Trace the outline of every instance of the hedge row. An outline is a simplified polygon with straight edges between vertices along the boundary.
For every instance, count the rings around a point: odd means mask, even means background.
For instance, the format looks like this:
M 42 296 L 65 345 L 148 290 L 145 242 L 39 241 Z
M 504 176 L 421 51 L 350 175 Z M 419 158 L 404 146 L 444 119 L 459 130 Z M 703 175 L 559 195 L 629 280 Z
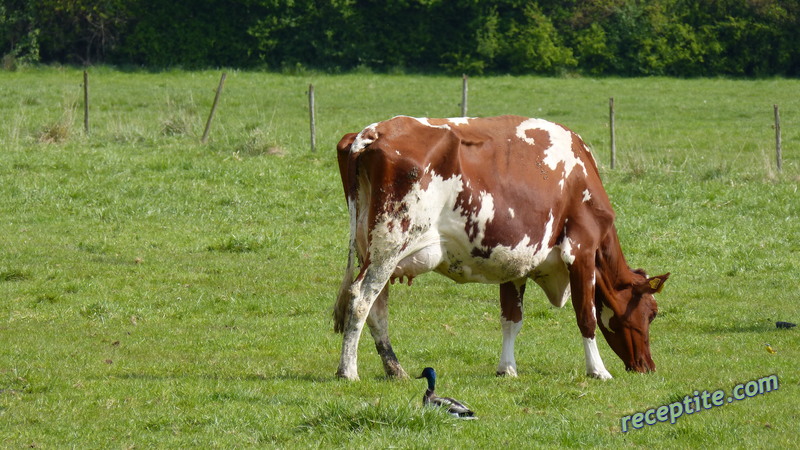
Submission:
M 564 0 L 558 2 L 538 0 L 174 0 L 6 0 L 0 7 L 0 48 L 6 68 L 25 62 L 134 65 L 152 68 L 265 67 L 273 69 L 305 67 L 335 71 L 364 67 L 379 71 L 401 70 L 477 74 L 485 73 L 544 74 L 575 72 L 593 75 L 758 76 L 800 76 L 800 2 L 792 0 Z

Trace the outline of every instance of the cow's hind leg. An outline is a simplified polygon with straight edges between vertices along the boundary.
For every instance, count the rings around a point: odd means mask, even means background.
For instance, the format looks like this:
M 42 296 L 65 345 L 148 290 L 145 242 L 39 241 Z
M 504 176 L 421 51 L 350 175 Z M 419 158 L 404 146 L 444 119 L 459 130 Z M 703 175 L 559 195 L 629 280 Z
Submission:
M 344 319 L 342 351 L 337 376 L 351 380 L 358 380 L 357 361 L 358 344 L 360 336 L 373 304 L 387 283 L 392 269 L 373 266 L 366 264 L 350 287 L 346 294 L 346 313 Z
M 401 366 L 392 348 L 388 333 L 388 292 L 389 288 L 387 283 L 371 307 L 367 320 L 367 324 L 369 328 L 376 345 L 376 349 L 382 360 L 385 372 L 388 377 L 401 378 L 407 378 L 408 376 Z
M 525 288 L 526 279 L 517 280 L 501 284 L 500 289 L 501 319 L 500 319 L 503 337 L 501 355 L 496 374 L 501 377 L 505 375 L 515 377 L 517 376 L 516 365 L 514 353 L 514 346 L 515 340 L 522 326 L 523 304 L 523 299 Z

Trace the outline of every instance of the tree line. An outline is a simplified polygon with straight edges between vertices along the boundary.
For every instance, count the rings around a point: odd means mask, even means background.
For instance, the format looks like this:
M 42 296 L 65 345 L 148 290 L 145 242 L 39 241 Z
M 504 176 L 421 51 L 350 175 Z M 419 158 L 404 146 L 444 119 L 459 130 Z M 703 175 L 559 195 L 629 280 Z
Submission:
M 107 64 L 158 69 L 174 67 L 193 68 L 224 67 L 293 70 L 308 68 L 337 72 L 358 69 L 466 74 L 544 74 L 712 76 L 800 76 L 800 0 L 265 0 L 5 0 L 0 6 L 0 51 L 5 69 L 28 63 Z

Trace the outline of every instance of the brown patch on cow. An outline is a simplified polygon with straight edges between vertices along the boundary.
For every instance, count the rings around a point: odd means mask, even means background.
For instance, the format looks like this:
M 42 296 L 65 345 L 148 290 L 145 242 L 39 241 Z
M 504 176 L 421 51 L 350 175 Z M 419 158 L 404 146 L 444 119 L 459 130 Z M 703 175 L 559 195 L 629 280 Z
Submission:
M 550 135 L 546 130 L 539 129 L 533 128 L 535 129 L 529 129 L 525 131 L 525 135 L 528 139 L 532 139 L 534 143 L 533 145 L 539 148 L 544 149 L 548 148 L 552 145 Z
M 470 219 L 476 215 L 479 204 L 478 198 L 473 201 L 473 193 L 466 189 L 459 194 L 453 207 L 453 211 L 461 211 L 461 216 L 465 218 L 465 231 L 470 240 L 474 241 L 479 231 L 478 223 Z
M 357 193 L 356 170 L 356 166 L 352 160 L 350 150 L 353 143 L 357 136 L 357 133 L 347 133 L 340 141 L 337 145 L 337 160 L 344 191 L 346 198 L 352 200 L 356 198 Z
M 410 227 L 411 223 L 410 217 L 406 216 L 402 218 L 401 223 L 401 228 L 404 233 L 408 231 Z
M 500 285 L 500 297 L 501 313 L 502 317 L 509 321 L 517 323 L 522 320 L 522 304 L 525 290 L 525 286 L 523 283 L 518 290 L 517 286 L 512 282 L 508 282 Z

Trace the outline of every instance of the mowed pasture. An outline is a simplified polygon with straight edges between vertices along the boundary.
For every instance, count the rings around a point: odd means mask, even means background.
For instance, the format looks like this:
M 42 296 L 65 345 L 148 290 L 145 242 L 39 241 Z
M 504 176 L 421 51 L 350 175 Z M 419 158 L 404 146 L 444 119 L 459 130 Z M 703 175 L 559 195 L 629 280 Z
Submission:
M 413 286 L 393 286 L 390 295 L 390 330 L 400 362 L 415 377 L 427 365 L 438 369 L 437 391 L 469 403 L 481 419 L 463 422 L 421 407 L 423 380 L 387 381 L 368 332 L 361 337 L 358 383 L 335 379 L 342 337 L 332 332 L 331 309 L 347 259 L 348 217 L 335 160 L 335 145 L 343 134 L 398 114 L 435 117 L 459 115 L 461 78 L 362 74 L 336 75 L 229 72 L 207 146 L 199 142 L 221 72 L 123 72 L 105 68 L 90 68 L 90 135 L 83 134 L 81 71 L 69 67 L 0 72 L 0 422 L 0 444 L 4 447 L 409 447 L 796 447 L 800 417 L 800 329 L 776 330 L 775 321 L 800 322 L 800 80 L 779 80 L 478 77 L 470 79 L 469 115 L 521 114 L 561 122 L 579 133 L 593 149 L 617 215 L 617 225 L 628 262 L 654 275 L 671 272 L 650 332 L 655 374 L 628 373 L 601 337 L 599 350 L 614 379 L 604 382 L 585 377 L 581 340 L 572 308 L 553 309 L 533 282 L 526 293 L 524 326 L 516 344 L 519 378 L 495 378 L 501 343 L 497 286 L 456 284 L 434 273 L 416 279 Z M 624 433 L 619 419 L 705 391 L 724 390 L 769 375 L 779 376 L 779 390 Z M 318 152 L 310 153 L 306 89 L 311 82 L 316 87 Z M 617 168 L 609 170 L 608 97 L 616 98 Z M 779 174 L 774 160 L 773 103 L 781 107 L 784 162 Z

